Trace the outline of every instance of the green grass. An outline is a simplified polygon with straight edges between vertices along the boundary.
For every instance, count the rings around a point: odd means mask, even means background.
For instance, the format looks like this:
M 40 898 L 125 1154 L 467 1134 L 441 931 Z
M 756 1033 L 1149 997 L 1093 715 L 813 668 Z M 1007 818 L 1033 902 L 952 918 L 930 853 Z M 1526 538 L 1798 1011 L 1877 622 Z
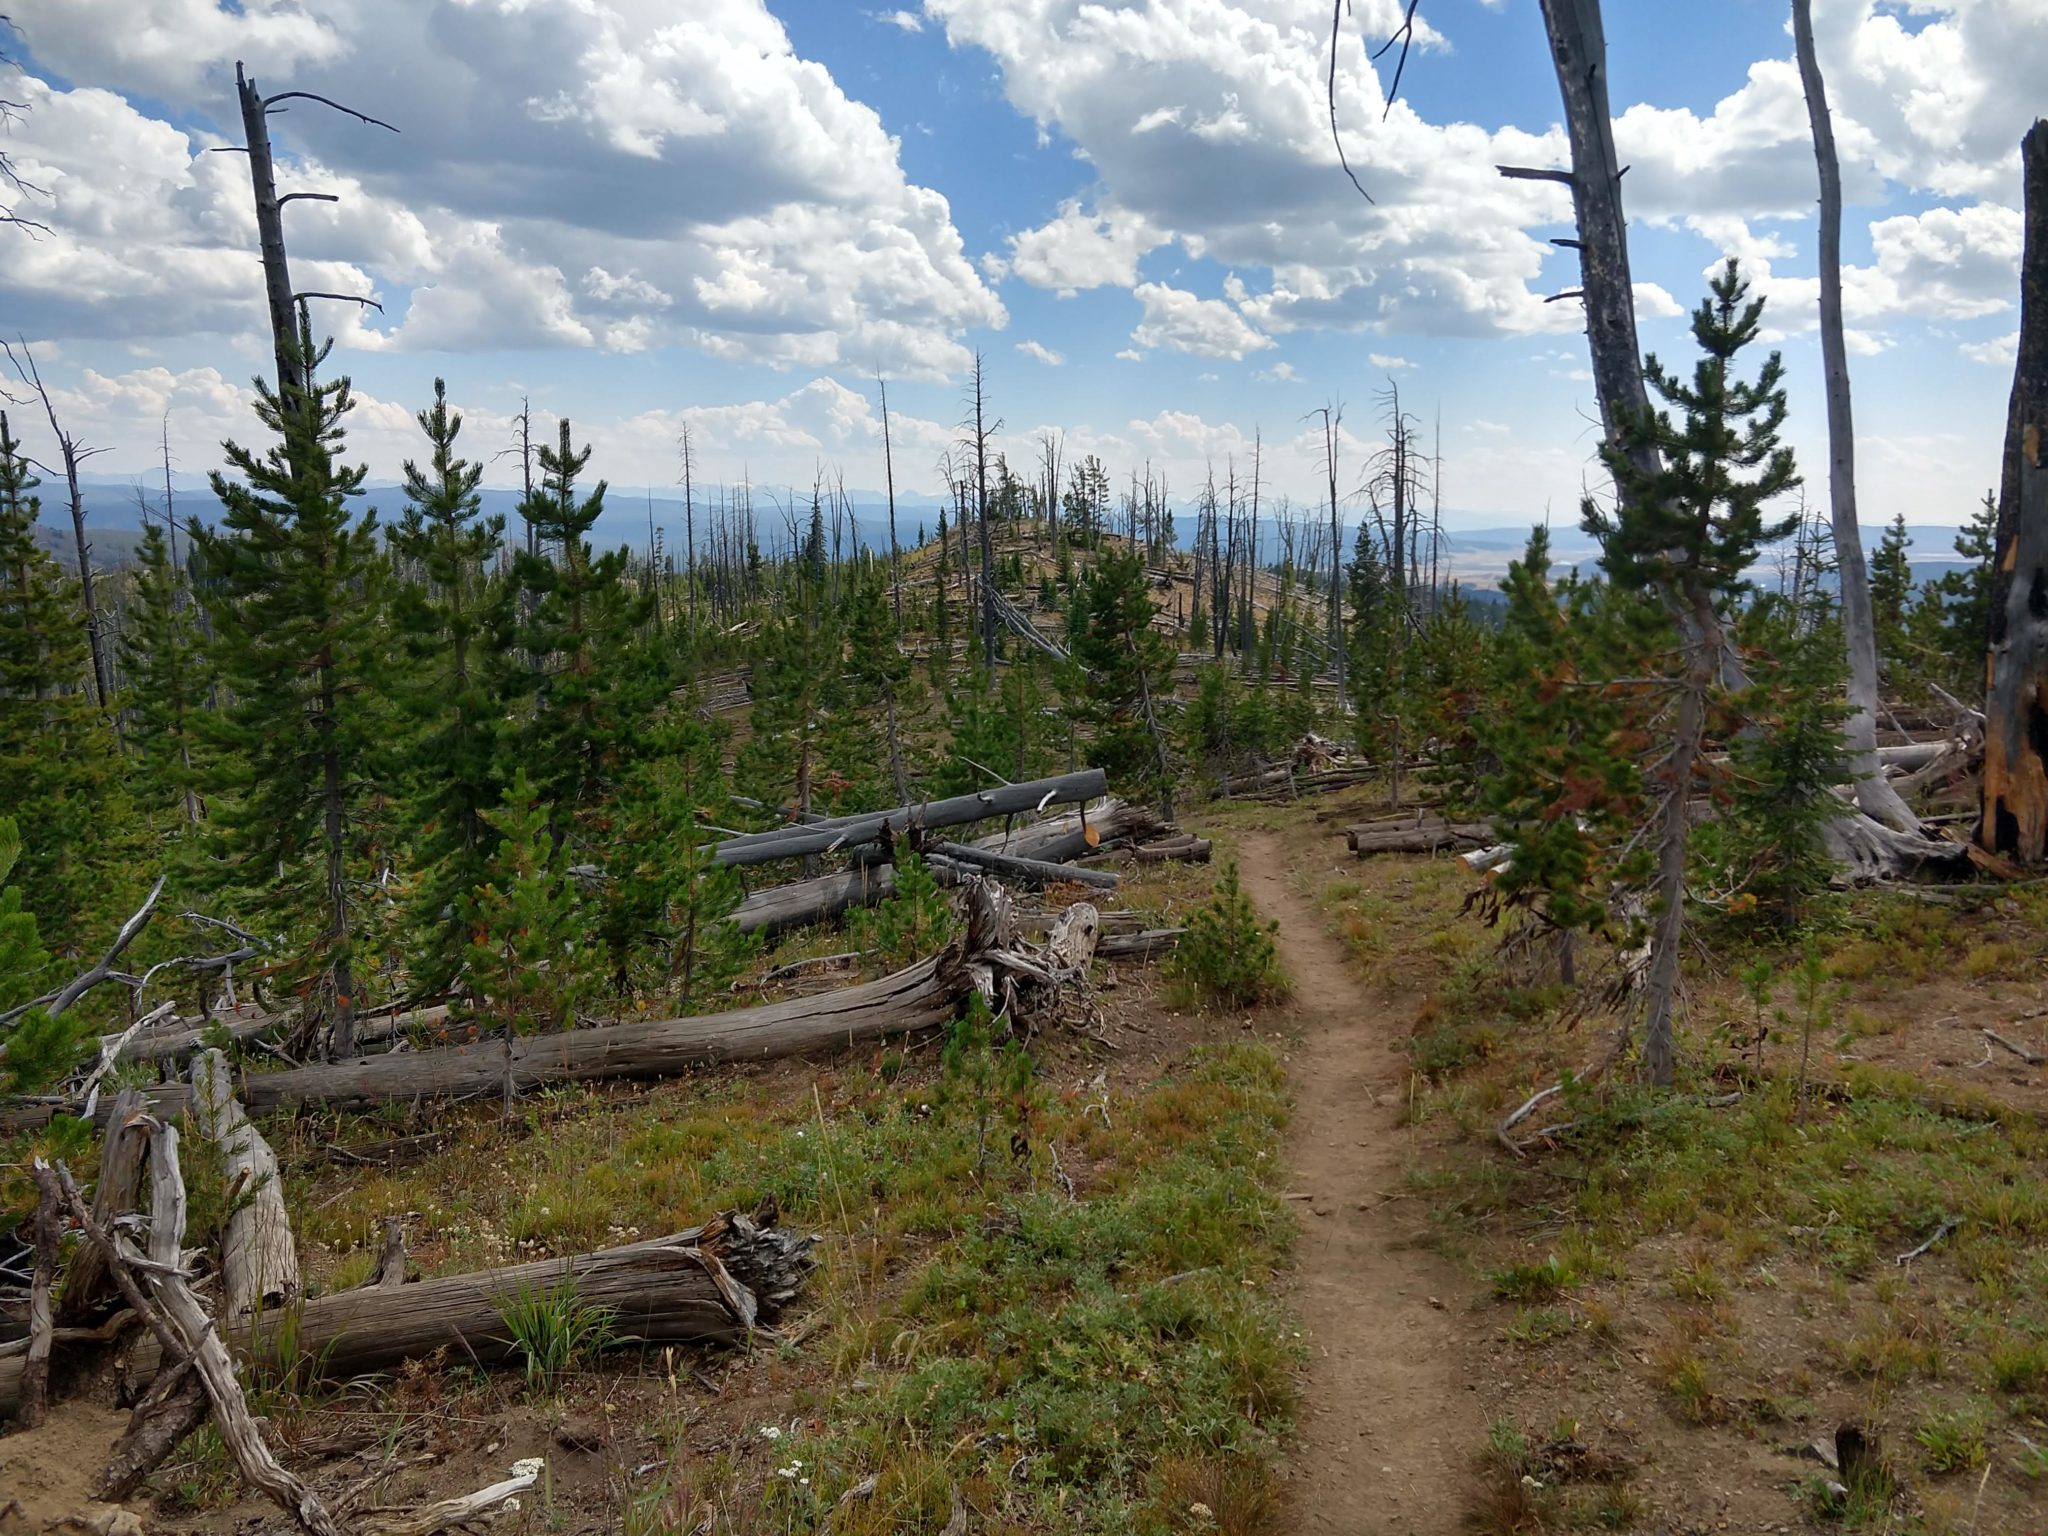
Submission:
M 809 1311 L 802 1357 L 822 1361 L 789 1409 L 806 1427 L 740 1454 L 679 1459 L 671 1481 L 616 1511 L 623 1527 L 657 1530 L 680 1508 L 716 1530 L 817 1529 L 844 1490 L 873 1475 L 875 1491 L 838 1511 L 835 1536 L 944 1526 L 956 1488 L 976 1525 L 1109 1532 L 1189 1528 L 1189 1507 L 1203 1504 L 1219 1529 L 1259 1532 L 1277 1519 L 1275 1471 L 1292 1417 L 1303 1348 L 1296 1324 L 1267 1293 L 1294 1240 L 1294 1214 L 1278 1196 L 1287 1105 L 1279 1058 L 1255 1043 L 1198 1052 L 1174 1073 L 1131 1092 L 1067 1091 L 968 1064 L 987 1043 L 960 1035 L 935 1073 L 929 1051 L 908 1071 L 900 1054 L 819 1078 L 816 1095 L 723 1075 L 623 1100 L 582 1088 L 523 1102 L 524 1135 L 507 1142 L 490 1112 L 464 1122 L 435 1165 L 362 1176 L 337 1199 L 307 1179 L 288 1179 L 295 1223 L 331 1274 L 360 1269 L 389 1209 L 423 1212 L 412 1257 L 430 1274 L 652 1236 L 773 1194 L 786 1224 L 822 1234 L 821 1263 L 798 1307 Z M 572 1371 L 584 1350 L 564 1347 L 560 1297 L 533 1297 L 535 1355 Z M 1078 1183 L 1071 1196 L 1054 1173 L 1053 1149 Z

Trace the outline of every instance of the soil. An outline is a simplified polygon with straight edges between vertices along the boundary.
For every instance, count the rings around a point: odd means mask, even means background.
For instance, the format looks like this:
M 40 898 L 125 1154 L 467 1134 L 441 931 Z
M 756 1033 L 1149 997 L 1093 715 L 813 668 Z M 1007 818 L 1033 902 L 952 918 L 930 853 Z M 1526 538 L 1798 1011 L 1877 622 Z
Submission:
M 1419 999 L 1361 983 L 1312 902 L 1298 890 L 1282 841 L 1268 832 L 1250 832 L 1241 837 L 1241 879 L 1256 904 L 1279 924 L 1276 943 L 1295 990 L 1286 1009 L 1299 1036 L 1289 1060 L 1295 1103 L 1291 1133 L 1292 1189 L 1306 1211 L 1292 1298 L 1313 1343 L 1292 1495 L 1295 1530 L 1310 1533 L 1438 1533 L 1459 1529 L 1456 1489 L 1468 1481 L 1483 1413 L 1464 1385 L 1462 1336 L 1448 1308 L 1461 1304 L 1470 1282 L 1414 1240 L 1413 1221 L 1398 1198 L 1412 1148 L 1400 1123 L 1407 1062 L 1400 1049 Z

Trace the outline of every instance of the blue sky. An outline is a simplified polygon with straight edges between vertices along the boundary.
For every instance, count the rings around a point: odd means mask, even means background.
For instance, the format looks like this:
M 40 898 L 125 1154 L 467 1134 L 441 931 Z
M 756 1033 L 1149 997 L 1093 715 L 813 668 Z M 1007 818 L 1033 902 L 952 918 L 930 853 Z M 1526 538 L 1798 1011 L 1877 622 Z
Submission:
M 1346 487 L 1357 482 L 1388 381 L 1442 443 L 1445 506 L 1478 524 L 1570 517 L 1592 468 L 1592 400 L 1575 306 L 1541 299 L 1573 284 L 1561 190 L 1494 177 L 1493 161 L 1562 162 L 1556 95 L 1535 0 L 1424 0 L 1424 34 L 1389 118 L 1366 55 L 1401 9 L 1395 0 L 1359 0 L 1339 52 L 1344 143 L 1378 205 L 1366 207 L 1335 167 L 1322 100 L 1329 20 L 1323 0 L 920 0 L 903 9 L 830 0 L 695 0 L 687 22 L 660 0 L 241 0 L 14 0 L 19 68 L 0 94 L 29 104 L 5 143 L 40 195 L 16 200 L 48 233 L 1 232 L 0 323 L 34 340 L 74 430 L 117 472 L 145 466 L 165 416 L 181 468 L 209 468 L 221 436 L 249 432 L 247 380 L 265 358 L 246 184 L 227 111 L 237 58 L 269 89 L 317 88 L 400 124 L 396 138 L 303 106 L 273 121 L 288 185 L 338 190 L 342 204 L 289 211 L 298 284 L 377 295 L 384 313 L 325 312 L 362 398 L 354 442 L 377 476 L 391 476 L 416 441 L 409 417 L 445 375 L 481 457 L 503 448 L 517 403 L 572 415 L 615 484 L 669 483 L 686 424 L 705 478 L 807 484 L 820 465 L 860 488 L 882 483 L 874 374 L 890 375 L 901 485 L 934 491 L 960 419 L 964 362 L 980 349 L 1012 459 L 1028 464 L 1048 428 L 1122 477 L 1149 460 L 1184 498 L 1263 436 L 1268 483 L 1301 500 L 1317 494 L 1303 415 L 1330 400 L 1347 402 Z M 1865 521 L 1960 522 L 1994 473 L 2009 378 L 2018 237 L 2016 148 L 2048 71 L 2045 0 L 1815 0 L 1851 199 L 1845 242 Z M 1791 371 L 1795 442 L 1816 477 L 1824 467 L 1813 313 L 1813 169 L 1782 0 L 1609 0 L 1610 57 L 1645 345 L 1678 359 L 1705 270 L 1729 252 L 1750 264 Z

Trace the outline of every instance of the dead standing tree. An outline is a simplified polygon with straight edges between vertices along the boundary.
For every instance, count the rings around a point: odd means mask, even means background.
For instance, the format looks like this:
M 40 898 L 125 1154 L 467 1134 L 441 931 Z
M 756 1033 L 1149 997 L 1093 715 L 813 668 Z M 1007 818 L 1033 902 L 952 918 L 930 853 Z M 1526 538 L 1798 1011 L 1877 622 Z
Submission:
M 280 398 L 287 410 L 296 410 L 307 384 L 307 358 L 299 313 L 306 299 L 322 298 L 382 309 L 381 305 L 369 297 L 314 291 L 297 292 L 292 285 L 282 223 L 282 209 L 293 200 L 338 202 L 333 193 L 294 192 L 278 196 L 267 117 L 282 110 L 277 103 L 295 99 L 310 100 L 396 134 L 395 126 L 311 92 L 288 91 L 265 97 L 237 61 L 237 94 L 246 143 L 242 146 L 226 146 L 222 152 L 240 152 L 248 155 L 269 319 L 272 331 Z
M 1987 678 L 1986 753 L 1979 838 L 1983 848 L 2036 864 L 2048 857 L 2048 440 L 2048 265 L 2048 119 L 2036 121 L 2022 142 L 2024 238 L 2021 272 L 2021 314 L 2014 381 L 2010 399 L 1992 570 Z
M 43 409 L 59 451 L 66 484 L 93 675 L 96 706 L 103 712 L 109 708 L 111 673 L 101 624 L 89 542 L 86 535 L 85 509 L 79 478 L 79 466 L 87 459 L 107 450 L 85 446 L 60 426 L 52 397 L 40 374 L 25 337 L 18 337 L 16 345 L 0 341 L 0 346 L 22 384 L 31 390 Z
M 1853 416 L 1842 307 L 1841 255 L 1842 189 L 1830 111 L 1815 46 L 1809 0 L 1792 0 L 1796 52 L 1806 100 L 1819 176 L 1819 312 L 1828 419 L 1830 506 L 1848 662 L 1850 714 L 1844 724 L 1849 769 L 1857 805 L 1868 815 L 1900 832 L 1917 832 L 1920 822 L 1882 773 L 1877 754 L 1878 657 L 1868 575 L 1857 518 Z

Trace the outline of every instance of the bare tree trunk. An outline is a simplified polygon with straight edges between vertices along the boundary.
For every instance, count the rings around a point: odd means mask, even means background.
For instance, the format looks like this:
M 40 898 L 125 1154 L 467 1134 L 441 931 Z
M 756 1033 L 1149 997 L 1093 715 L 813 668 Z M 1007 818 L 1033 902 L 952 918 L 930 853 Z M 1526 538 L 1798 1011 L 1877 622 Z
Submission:
M 1825 85 L 1816 54 L 1809 0 L 1792 0 L 1795 43 L 1819 172 L 1820 202 L 1819 228 L 1820 332 L 1826 390 L 1830 461 L 1830 511 L 1837 557 L 1848 666 L 1849 715 L 1844 724 L 1848 767 L 1858 807 L 1875 819 L 1900 831 L 1916 831 L 1919 822 L 1882 773 L 1877 759 L 1878 656 L 1868 577 L 1857 514 L 1852 402 L 1843 323 L 1840 244 L 1842 213 L 1841 178 Z
M 294 307 L 292 286 L 282 228 L 282 214 L 275 183 L 273 156 L 267 124 L 267 105 L 255 82 L 247 78 L 238 62 L 237 89 L 249 163 L 280 397 L 286 411 L 294 411 L 307 386 Z
M 13 346 L 0 343 L 22 382 L 33 390 L 43 408 L 59 452 L 66 479 L 68 502 L 73 528 L 76 559 L 92 667 L 95 705 L 103 712 L 108 709 L 111 692 L 111 673 L 100 622 L 78 467 L 83 460 L 105 450 L 84 447 L 61 428 L 52 399 L 25 339 L 19 341 L 19 355 Z
M 344 790 L 339 753 L 330 741 L 322 746 L 323 814 L 330 943 L 335 947 L 330 971 L 332 1014 L 328 1041 L 333 1055 L 344 1058 L 357 1054 L 354 1023 L 355 995 L 352 961 L 349 951 L 350 928 L 346 870 L 346 831 Z M 332 731 L 337 701 L 329 670 L 322 666 L 321 715 L 325 730 Z
M 979 577 L 981 588 L 980 608 L 984 667 L 992 674 L 995 663 L 995 622 L 993 562 L 988 503 L 987 472 L 987 447 L 989 428 L 985 415 L 984 364 L 982 354 L 976 353 L 973 376 L 976 489 L 978 505 Z
M 2009 411 L 1992 580 L 1987 675 L 1986 750 L 1979 842 L 1986 848 L 2035 864 L 2048 857 L 2048 442 L 2048 283 L 2048 120 L 2037 120 L 2022 142 L 2025 207 L 2018 351 Z
M 893 459 L 889 411 L 886 393 L 886 381 L 878 374 L 885 456 L 891 577 L 896 634 L 899 644 L 903 634 L 902 589 L 893 476 Z M 908 799 L 902 788 L 900 766 L 897 773 L 899 797 Z M 892 751 L 894 740 L 893 702 L 892 698 Z
M 693 634 L 696 620 L 696 570 L 694 536 L 694 457 L 690 428 L 685 424 L 680 441 L 685 501 L 686 562 L 685 569 L 686 603 L 688 618 Z
M 1329 596 L 1328 632 L 1337 685 L 1337 696 L 1340 710 L 1346 698 L 1346 659 L 1344 653 L 1341 599 L 1341 529 L 1337 480 L 1337 436 L 1341 423 L 1341 408 L 1324 407 L 1323 412 L 1331 539 L 1331 568 L 1328 592 Z

